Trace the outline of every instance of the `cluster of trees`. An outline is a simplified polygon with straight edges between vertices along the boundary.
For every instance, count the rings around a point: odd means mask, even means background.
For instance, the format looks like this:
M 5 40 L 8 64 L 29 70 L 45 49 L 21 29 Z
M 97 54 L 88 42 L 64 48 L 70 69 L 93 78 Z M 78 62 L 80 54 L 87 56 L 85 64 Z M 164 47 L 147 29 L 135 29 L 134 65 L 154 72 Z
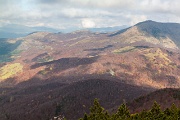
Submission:
M 177 108 L 174 104 L 170 107 L 172 108 L 168 108 L 163 111 L 162 109 L 161 111 L 160 105 L 156 102 L 154 102 L 154 103 L 150 110 L 144 111 L 146 110 L 144 110 L 139 113 L 131 114 L 126 106 L 126 104 L 122 104 L 118 109 L 116 113 L 110 115 L 103 107 L 101 107 L 97 99 L 94 100 L 94 104 L 90 109 L 90 113 L 88 114 L 85 113 L 83 118 L 78 119 L 81 120 L 180 120 L 180 108 Z

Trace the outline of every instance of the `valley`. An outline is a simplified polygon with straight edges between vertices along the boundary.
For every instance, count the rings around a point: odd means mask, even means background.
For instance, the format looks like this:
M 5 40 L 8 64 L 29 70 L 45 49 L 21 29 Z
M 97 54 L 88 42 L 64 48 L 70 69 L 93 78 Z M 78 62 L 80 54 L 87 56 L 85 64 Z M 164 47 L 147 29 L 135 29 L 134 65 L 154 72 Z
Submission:
M 111 112 L 115 111 L 119 105 L 125 101 L 133 113 L 148 107 L 147 104 L 152 107 L 153 101 L 162 102 L 164 97 L 171 95 L 171 91 L 174 91 L 173 94 L 179 94 L 180 80 L 180 24 L 174 23 L 160 23 L 153 21 L 144 21 L 128 28 L 117 31 L 104 33 L 85 30 L 68 33 L 34 32 L 24 37 L 12 39 L 0 39 L 0 107 L 0 118 L 5 120 L 7 119 L 14 120 L 25 119 L 29 120 L 42 119 L 50 119 L 57 114 L 56 109 L 58 107 L 58 114 L 65 116 L 68 119 L 73 120 L 82 117 L 84 112 L 89 112 L 89 108 L 95 98 L 99 99 L 103 106 Z M 177 105 L 180 104 L 179 99 L 170 96 L 167 103 L 162 104 L 162 108 L 169 107 L 173 102 Z M 160 94 L 163 98 L 157 98 Z M 149 97 L 148 95 L 156 96 L 156 97 Z M 166 90 L 165 88 L 172 88 Z M 137 103 L 133 101 L 140 101 Z

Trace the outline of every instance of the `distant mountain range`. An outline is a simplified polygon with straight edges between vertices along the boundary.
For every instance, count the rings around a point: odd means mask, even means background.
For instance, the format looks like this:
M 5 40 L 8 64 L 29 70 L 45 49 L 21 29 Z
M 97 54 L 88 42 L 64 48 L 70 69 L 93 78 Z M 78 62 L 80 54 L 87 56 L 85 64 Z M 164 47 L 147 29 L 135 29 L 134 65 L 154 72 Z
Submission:
M 8 25 L 7 25 L 0 27 L 0 38 L 14 38 L 23 37 L 29 34 L 30 33 L 40 31 L 44 31 L 51 32 L 55 33 L 60 31 L 59 30 L 51 28 L 45 27 L 31 27 L 20 25 L 14 24 L 10 24 Z
M 155 100 L 162 103 L 161 107 L 169 107 L 168 101 L 179 105 L 180 101 L 179 99 L 180 75 L 180 24 L 176 23 L 161 23 L 153 21 L 144 21 L 128 28 L 116 30 L 113 32 L 112 28 L 103 29 L 81 30 L 68 33 L 64 33 L 40 32 L 34 31 L 26 36 L 14 39 L 0 39 L 0 107 L 0 119 L 28 119 L 32 120 L 37 119 L 49 119 L 53 117 L 58 109 L 58 114 L 62 115 L 71 120 L 77 119 L 82 116 L 84 112 L 89 112 L 88 109 L 94 98 L 99 98 L 104 107 L 110 111 L 112 111 L 123 102 L 127 102 L 133 113 L 149 106 L 145 104 L 151 104 Z M 168 96 L 170 96 L 167 101 L 163 101 Z M 111 32 L 105 32 L 109 30 Z
M 66 33 L 78 30 L 79 29 L 75 28 L 69 29 L 71 28 L 65 29 L 57 29 L 46 27 L 40 26 L 42 27 L 30 27 L 22 25 L 14 24 L 10 24 L 0 27 L 0 38 L 13 38 L 24 37 L 31 33 L 40 31 L 47 32 L 57 33 L 60 32 Z M 84 30 L 88 30 L 92 32 L 99 32 L 101 33 L 112 32 L 126 28 L 126 26 L 114 26 L 116 27 L 111 27 L 95 28 L 88 28 Z
M 97 32 L 104 33 L 113 32 L 127 28 L 129 26 L 124 25 L 123 26 L 119 26 L 109 27 L 95 28 L 89 28 L 88 30 L 92 32 Z

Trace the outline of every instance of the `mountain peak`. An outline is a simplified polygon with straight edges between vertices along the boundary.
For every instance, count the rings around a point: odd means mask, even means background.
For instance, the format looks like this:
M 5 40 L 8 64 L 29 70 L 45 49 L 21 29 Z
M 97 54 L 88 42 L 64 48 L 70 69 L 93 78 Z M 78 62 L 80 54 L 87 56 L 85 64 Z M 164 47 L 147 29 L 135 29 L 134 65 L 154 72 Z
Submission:
M 159 23 L 152 20 L 145 20 L 147 21 L 140 22 L 134 25 L 135 26 L 137 26 L 143 24 L 155 23 Z

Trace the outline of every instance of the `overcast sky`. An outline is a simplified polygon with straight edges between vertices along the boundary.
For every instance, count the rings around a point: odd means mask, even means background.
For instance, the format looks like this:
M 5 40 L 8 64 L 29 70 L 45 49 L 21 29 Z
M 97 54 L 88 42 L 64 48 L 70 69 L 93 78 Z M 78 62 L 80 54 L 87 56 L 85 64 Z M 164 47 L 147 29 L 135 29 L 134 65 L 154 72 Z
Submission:
M 175 22 L 180 23 L 180 0 L 0 0 L 0 26 L 8 24 L 20 24 L 28 26 L 45 26 L 62 29 L 77 27 L 78 28 L 104 27 L 110 26 L 133 25 L 139 22 L 147 20 L 152 20 L 162 22 Z

